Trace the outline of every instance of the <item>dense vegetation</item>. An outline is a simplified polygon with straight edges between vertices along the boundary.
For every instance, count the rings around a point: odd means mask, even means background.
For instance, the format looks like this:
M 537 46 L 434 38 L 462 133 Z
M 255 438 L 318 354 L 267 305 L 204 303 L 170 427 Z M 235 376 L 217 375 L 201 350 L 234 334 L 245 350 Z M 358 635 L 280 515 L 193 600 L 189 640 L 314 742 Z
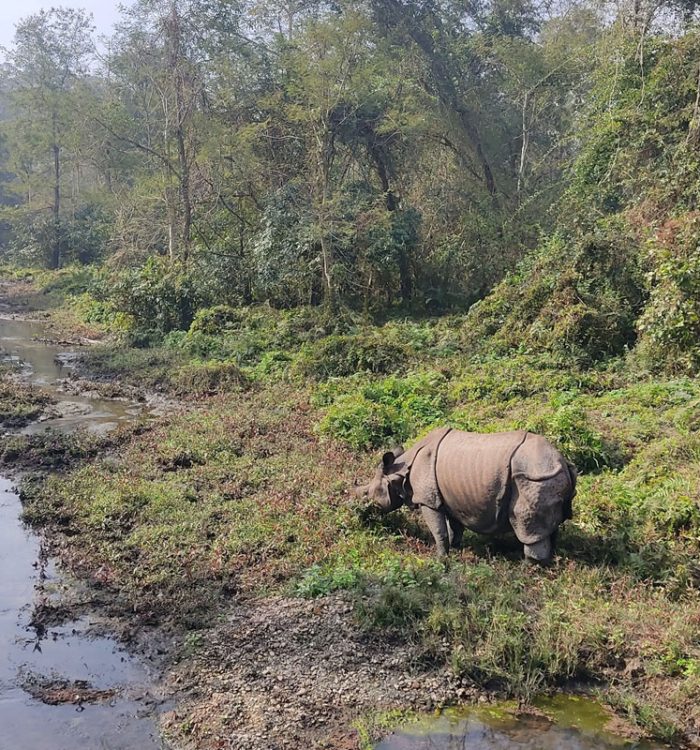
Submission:
M 312 598 L 346 590 L 362 627 L 412 637 L 428 664 L 443 663 L 476 682 L 522 698 L 575 677 L 605 682 L 607 699 L 659 737 L 700 735 L 700 385 L 700 40 L 693 3 L 535 5 L 520 0 L 330 3 L 308 1 L 227 3 L 210 0 L 138 0 L 96 63 L 88 18 L 78 12 L 52 9 L 20 24 L 3 73 L 2 254 L 16 275 L 33 278 L 62 326 L 86 325 L 110 337 L 84 357 L 85 372 L 181 397 L 188 409 L 121 437 L 106 458 L 82 446 L 83 465 L 24 488 L 28 519 L 65 531 L 75 566 L 89 574 L 140 621 L 203 628 L 234 593 L 262 596 L 274 590 Z M 409 513 L 377 520 L 351 500 L 347 487 L 370 471 L 381 446 L 415 439 L 438 423 L 481 432 L 525 427 L 550 437 L 581 471 L 574 521 L 566 525 L 554 568 L 534 573 L 522 565 L 517 548 L 472 537 L 446 568 L 431 558 L 424 533 Z
M 157 3 L 143 0 L 129 9 L 98 63 L 89 17 L 78 11 L 56 9 L 28 17 L 19 26 L 2 75 L 2 251 L 7 260 L 54 267 L 84 263 L 81 305 L 85 317 L 131 334 L 133 343 L 149 343 L 190 327 L 198 311 L 218 305 L 319 308 L 334 322 L 344 309 L 369 319 L 408 311 L 436 313 L 473 307 L 470 335 L 477 347 L 488 337 L 490 350 L 548 350 L 590 362 L 635 349 L 657 368 L 693 373 L 700 364 L 697 254 L 698 38 L 691 7 L 640 3 L 611 12 L 586 3 L 549 7 L 503 0 L 475 5 L 379 0 L 343 5 L 306 2 L 240 4 L 193 0 Z
M 164 624 L 195 631 L 214 624 L 220 608 L 233 598 L 281 593 L 312 597 L 347 591 L 361 628 L 413 639 L 425 664 L 444 664 L 478 684 L 523 698 L 573 678 L 607 682 L 606 699 L 649 731 L 667 739 L 694 735 L 700 715 L 699 582 L 700 528 L 700 385 L 692 377 L 657 378 L 618 363 L 584 369 L 534 354 L 469 362 L 455 319 L 387 325 L 341 336 L 317 331 L 310 342 L 306 326 L 295 327 L 303 312 L 252 310 L 209 339 L 190 336 L 194 349 L 97 347 L 87 354 L 87 369 L 132 384 L 141 383 L 194 399 L 186 411 L 141 429 L 83 466 L 24 488 L 27 519 L 66 534 L 64 547 L 76 568 L 110 592 L 110 605 L 139 623 Z M 356 479 L 367 479 L 377 457 L 372 448 L 415 437 L 436 423 L 483 431 L 526 427 L 549 436 L 581 469 L 574 521 L 563 527 L 555 566 L 537 573 L 528 568 L 517 542 L 469 536 L 462 552 L 453 555 L 447 568 L 433 557 L 428 535 L 409 511 L 379 518 L 357 503 L 349 490 Z M 205 345 L 224 352 L 237 377 L 225 382 L 209 376 L 222 362 L 200 357 Z M 203 386 L 181 388 L 184 377 Z M 219 730 L 207 725 L 200 740 Z

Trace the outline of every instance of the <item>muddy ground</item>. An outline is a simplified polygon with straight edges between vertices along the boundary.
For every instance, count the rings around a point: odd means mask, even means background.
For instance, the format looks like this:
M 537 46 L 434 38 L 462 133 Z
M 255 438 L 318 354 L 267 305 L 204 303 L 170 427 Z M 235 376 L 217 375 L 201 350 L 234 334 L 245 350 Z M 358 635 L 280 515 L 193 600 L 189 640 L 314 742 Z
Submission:
M 329 596 L 316 601 L 276 597 L 242 602 L 232 608 L 221 625 L 204 634 L 193 655 L 165 675 L 168 685 L 184 691 L 181 706 L 164 717 L 165 732 L 178 746 L 200 750 L 235 748 L 242 750 L 277 750 L 299 748 L 359 748 L 358 720 L 394 709 L 432 710 L 447 703 L 476 701 L 478 691 L 447 674 L 421 668 L 418 655 L 406 639 L 375 639 L 359 631 L 348 603 L 341 596 Z

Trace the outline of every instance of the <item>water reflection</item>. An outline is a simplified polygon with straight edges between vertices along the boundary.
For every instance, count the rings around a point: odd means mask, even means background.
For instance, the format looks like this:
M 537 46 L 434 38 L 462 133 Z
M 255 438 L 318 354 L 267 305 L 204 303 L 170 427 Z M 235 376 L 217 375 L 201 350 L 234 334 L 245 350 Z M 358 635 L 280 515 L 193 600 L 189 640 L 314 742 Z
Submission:
M 425 719 L 401 728 L 376 745 L 376 750 L 613 750 L 623 748 L 631 750 L 660 750 L 661 745 L 640 741 L 634 742 L 607 731 L 605 725 L 610 718 L 596 701 L 584 698 L 561 696 L 550 702 L 551 714 L 557 723 L 544 716 L 516 715 L 503 710 L 483 709 L 467 709 L 460 712 L 452 711 L 435 718 Z

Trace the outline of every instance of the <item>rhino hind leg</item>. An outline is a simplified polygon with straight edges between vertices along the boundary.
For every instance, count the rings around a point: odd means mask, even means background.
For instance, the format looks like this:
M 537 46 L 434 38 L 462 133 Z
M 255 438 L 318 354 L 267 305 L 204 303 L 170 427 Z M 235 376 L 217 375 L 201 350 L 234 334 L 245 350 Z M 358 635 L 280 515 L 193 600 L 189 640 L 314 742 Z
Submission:
M 447 521 L 448 527 L 448 533 L 450 548 L 455 549 L 460 549 L 462 545 L 464 529 L 464 525 L 456 519 L 448 515 Z

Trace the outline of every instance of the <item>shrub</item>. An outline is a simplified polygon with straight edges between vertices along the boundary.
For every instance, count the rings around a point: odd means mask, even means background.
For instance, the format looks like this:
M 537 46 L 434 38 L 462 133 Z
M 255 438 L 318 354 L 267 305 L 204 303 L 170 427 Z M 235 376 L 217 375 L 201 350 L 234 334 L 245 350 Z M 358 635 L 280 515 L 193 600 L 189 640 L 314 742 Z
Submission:
M 173 385 L 176 391 L 185 394 L 204 395 L 241 389 L 247 384 L 247 379 L 238 366 L 231 362 L 193 362 L 179 369 L 173 378 Z
M 408 430 L 400 411 L 396 406 L 373 402 L 360 393 L 343 395 L 339 397 L 320 422 L 319 429 L 321 433 L 342 441 L 354 448 L 361 449 L 375 448 L 392 442 L 404 440 Z
M 579 470 L 585 472 L 598 471 L 605 467 L 620 467 L 622 460 L 618 447 L 604 439 L 590 424 L 587 414 L 579 403 L 565 403 L 559 407 L 554 398 L 555 411 L 550 414 L 538 416 L 526 426 L 530 430 L 547 436 Z
M 359 385 L 356 379 L 350 381 L 353 392 L 345 392 L 348 382 L 332 382 L 321 388 L 315 401 L 330 405 L 319 425 L 319 431 L 323 434 L 339 439 L 353 447 L 366 449 L 380 447 L 393 442 L 402 442 L 414 437 L 421 430 L 444 421 L 447 411 L 447 402 L 444 385 L 445 379 L 440 373 L 429 372 L 410 375 L 404 378 L 393 376 Z M 334 388 L 340 388 L 339 396 L 333 393 Z
M 324 380 L 331 377 L 348 376 L 358 372 L 366 372 L 378 374 L 403 371 L 411 354 L 411 350 L 395 336 L 385 333 L 383 329 L 351 335 L 331 335 L 313 344 L 308 344 L 302 349 L 295 366 L 296 371 L 303 375 L 319 380 Z
M 81 321 L 90 324 L 98 324 L 108 331 L 116 333 L 128 333 L 133 329 L 134 321 L 132 316 L 115 310 L 110 302 L 97 299 L 90 291 L 71 297 L 70 304 Z
M 669 220 L 660 228 L 654 241 L 650 243 L 649 262 L 652 269 L 649 275 L 651 294 L 649 303 L 639 321 L 638 327 L 642 337 L 640 352 L 642 359 L 655 370 L 663 369 L 669 372 L 697 373 L 700 369 L 700 214 L 693 212 L 676 219 Z
M 464 329 L 465 346 L 479 350 L 487 339 L 489 348 L 499 353 L 510 350 L 539 351 L 544 350 L 588 363 L 621 353 L 634 343 L 636 337 L 635 322 L 642 308 L 645 294 L 640 260 L 633 234 L 624 221 L 616 217 L 607 220 L 588 232 L 567 237 L 555 236 L 524 261 L 517 272 L 510 275 L 487 297 L 470 310 Z M 562 265 L 562 257 L 567 257 L 567 263 Z
M 123 273 L 105 291 L 106 298 L 117 311 L 132 316 L 139 340 L 158 340 L 172 330 L 187 330 L 194 319 L 196 310 L 208 301 L 203 293 L 198 289 L 196 277 L 184 267 L 163 258 L 151 257 L 143 267 Z
M 190 334 L 201 333 L 208 335 L 220 335 L 227 327 L 240 322 L 244 314 L 242 310 L 237 310 L 227 305 L 215 305 L 217 306 L 201 309 L 196 313 L 189 330 Z

